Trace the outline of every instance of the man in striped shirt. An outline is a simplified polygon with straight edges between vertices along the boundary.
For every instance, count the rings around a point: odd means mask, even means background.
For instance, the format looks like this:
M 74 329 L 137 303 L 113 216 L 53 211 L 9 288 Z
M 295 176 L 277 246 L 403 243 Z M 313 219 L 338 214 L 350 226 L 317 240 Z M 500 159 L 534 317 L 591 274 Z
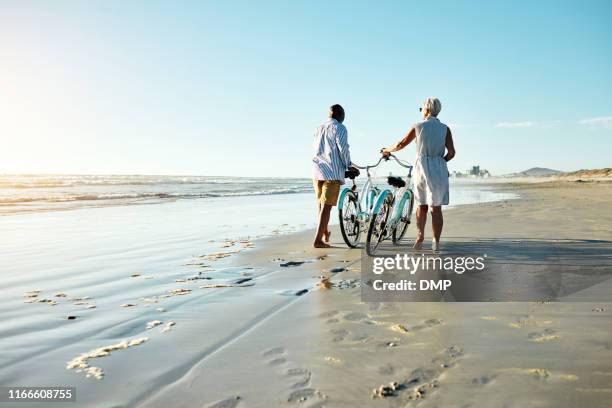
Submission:
M 313 246 L 317 248 L 330 248 L 329 240 L 330 234 L 328 227 L 332 205 L 336 205 L 338 199 L 340 187 L 344 182 L 346 170 L 351 166 L 351 162 L 349 150 L 347 129 L 342 123 L 345 117 L 345 112 L 341 105 L 336 104 L 330 107 L 329 114 L 329 119 L 319 126 L 315 132 L 313 145 L 314 151 L 312 174 L 315 193 L 318 204 L 318 226 Z

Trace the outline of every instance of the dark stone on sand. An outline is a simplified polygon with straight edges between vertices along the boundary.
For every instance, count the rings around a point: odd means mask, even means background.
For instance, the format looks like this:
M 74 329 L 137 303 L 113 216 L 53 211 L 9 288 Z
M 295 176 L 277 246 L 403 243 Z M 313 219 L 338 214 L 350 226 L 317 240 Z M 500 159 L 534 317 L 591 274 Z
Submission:
M 280 266 L 283 267 L 290 267 L 299 266 L 305 263 L 304 261 L 287 261 L 289 262 L 281 263 Z
M 252 280 L 252 278 L 240 278 L 242 279 L 237 279 L 237 280 L 233 282 L 233 284 L 238 285 Z
M 341 267 L 334 267 L 336 268 L 331 268 L 330 271 L 332 273 L 337 273 L 345 271 L 345 268 Z
M 74 320 L 78 317 L 77 316 L 71 315 L 69 316 L 67 316 L 67 320 Z
M 301 296 L 307 293 L 308 291 L 308 289 L 304 289 L 297 291 L 295 294 L 295 296 Z

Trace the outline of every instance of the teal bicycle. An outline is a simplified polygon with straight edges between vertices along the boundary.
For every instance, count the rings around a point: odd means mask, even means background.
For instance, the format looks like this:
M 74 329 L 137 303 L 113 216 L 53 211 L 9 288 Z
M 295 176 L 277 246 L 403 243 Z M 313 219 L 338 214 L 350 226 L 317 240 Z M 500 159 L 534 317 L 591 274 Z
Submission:
M 369 256 L 374 256 L 381 242 L 391 237 L 393 244 L 399 243 L 404 236 L 410 223 L 414 204 L 414 197 L 413 192 L 410 186 L 413 166 L 404 163 L 392 154 L 383 158 L 387 161 L 392 158 L 401 166 L 408 169 L 407 180 L 394 176 L 389 176 L 387 180 L 392 189 L 385 189 L 377 195 L 376 202 L 371 211 L 370 222 L 366 239 L 366 251 Z
M 338 209 L 340 229 L 345 243 L 351 248 L 355 248 L 359 245 L 361 235 L 367 228 L 376 199 L 381 190 L 374 186 L 372 182 L 370 170 L 376 167 L 382 162 L 383 157 L 374 165 L 362 167 L 354 164 L 352 166 L 366 171 L 367 179 L 360 192 L 357 191 L 357 187 L 355 183 L 355 178 L 359 174 L 348 171 L 344 175 L 352 180 L 352 187 L 346 187 L 341 191 L 338 201 Z

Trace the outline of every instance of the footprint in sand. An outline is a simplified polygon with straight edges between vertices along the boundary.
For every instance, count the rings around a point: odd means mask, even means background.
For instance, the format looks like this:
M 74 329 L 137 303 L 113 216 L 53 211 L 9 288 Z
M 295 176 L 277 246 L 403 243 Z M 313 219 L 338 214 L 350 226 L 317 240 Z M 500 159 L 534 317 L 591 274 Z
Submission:
M 366 343 L 370 341 L 372 338 L 372 337 L 364 333 L 359 333 L 361 334 L 356 334 L 352 336 L 350 340 L 354 342 L 362 343 Z
M 292 378 L 292 381 L 295 381 L 291 386 L 293 389 L 306 387 L 310 385 L 310 381 L 313 374 L 308 370 L 303 368 L 293 368 L 286 371 L 286 375 Z
M 438 388 L 438 380 L 444 371 L 454 365 L 459 357 L 463 355 L 463 350 L 456 346 L 451 346 L 438 353 L 436 357 L 432 359 L 432 367 L 420 367 L 412 371 L 409 377 L 402 381 L 394 381 L 388 386 L 383 385 L 373 390 L 373 396 L 376 398 L 397 397 L 401 399 L 414 400 L 419 400 L 424 398 L 434 390 Z
M 552 323 L 552 321 L 542 321 L 536 320 L 533 316 L 529 315 L 522 315 L 517 317 L 515 321 L 509 324 L 509 326 L 515 328 L 538 327 Z
M 342 329 L 333 329 L 329 331 L 333 335 L 332 340 L 334 342 L 339 342 L 344 340 L 350 333 L 348 330 Z
M 235 397 L 230 397 L 213 403 L 205 406 L 205 408 L 233 408 L 237 407 L 242 397 L 238 396 L 233 396 Z
M 497 376 L 498 375 L 482 375 L 484 376 L 477 377 L 472 379 L 472 384 L 477 385 L 486 385 L 492 382 Z
M 269 361 L 268 364 L 270 366 L 277 366 L 285 363 L 286 361 L 286 359 L 282 357 L 279 357 Z
M 456 361 L 459 357 L 463 355 L 463 350 L 456 346 L 451 346 L 440 353 L 437 357 L 432 360 L 432 362 L 442 368 L 449 368 L 455 365 Z
M 367 314 L 359 312 L 351 312 L 349 313 L 344 315 L 344 319 L 348 321 L 358 321 L 363 320 L 369 318 Z
M 275 355 L 282 354 L 285 352 L 284 348 L 280 347 L 276 347 L 267 350 L 263 352 L 262 353 L 261 355 L 265 357 L 273 356 Z
M 417 325 L 411 327 L 400 324 L 395 324 L 390 327 L 391 330 L 401 333 L 408 334 L 412 334 L 416 332 L 438 326 L 443 324 L 443 321 L 439 319 L 428 319 L 421 324 Z
M 560 339 L 560 336 L 558 335 L 556 330 L 548 328 L 541 332 L 533 332 L 528 334 L 528 339 L 533 342 L 537 342 L 539 343 L 556 340 Z
M 324 312 L 318 315 L 319 318 L 323 319 L 327 319 L 326 322 L 328 324 L 335 324 L 340 322 L 341 321 L 337 318 L 333 316 L 336 316 L 339 312 L 336 310 L 331 310 L 333 311 Z
M 264 357 L 271 357 L 272 359 L 268 361 L 268 365 L 273 366 L 281 365 L 282 364 L 286 362 L 286 359 L 282 356 L 285 352 L 284 348 L 280 347 L 277 347 L 266 350 L 260 354 Z
M 310 408 L 320 407 L 324 406 L 324 401 L 320 401 L 327 399 L 327 396 L 323 394 L 319 391 L 312 388 L 304 388 L 292 392 L 287 398 L 287 402 L 293 404 L 303 404 L 312 400 L 318 400 L 317 402 L 308 406 Z
M 314 405 L 309 405 L 309 407 L 322 406 L 319 403 L 328 397 L 313 388 L 309 388 L 312 376 L 312 372 L 306 368 L 294 367 L 286 370 L 285 375 L 291 382 L 290 387 L 293 391 L 287 396 L 287 402 L 293 404 L 303 404 L 312 400 L 314 401 Z M 264 351 L 260 354 L 265 358 L 273 358 L 273 360 L 269 361 L 267 365 L 279 365 L 287 362 L 283 356 L 287 354 L 283 347 L 275 347 Z

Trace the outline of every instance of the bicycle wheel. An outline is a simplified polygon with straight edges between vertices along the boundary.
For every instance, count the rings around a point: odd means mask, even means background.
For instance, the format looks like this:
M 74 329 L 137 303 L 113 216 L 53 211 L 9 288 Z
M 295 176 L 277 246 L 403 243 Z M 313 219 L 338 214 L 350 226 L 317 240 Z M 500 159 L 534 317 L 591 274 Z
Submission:
M 361 232 L 361 227 L 358 218 L 358 202 L 356 194 L 350 190 L 344 196 L 338 212 L 339 214 L 339 220 L 342 236 L 345 242 L 350 247 L 355 249 L 359 243 Z
M 407 230 L 410 223 L 411 216 L 413 209 L 414 202 L 414 198 L 412 192 L 408 190 L 409 197 L 404 205 L 399 223 L 393 231 L 392 239 L 394 244 L 399 243 L 404 236 Z
M 377 213 L 372 214 L 367 236 L 366 241 L 366 251 L 369 256 L 374 256 L 380 244 L 384 239 L 386 235 L 386 225 L 392 205 L 392 197 L 389 193 L 385 198 Z

